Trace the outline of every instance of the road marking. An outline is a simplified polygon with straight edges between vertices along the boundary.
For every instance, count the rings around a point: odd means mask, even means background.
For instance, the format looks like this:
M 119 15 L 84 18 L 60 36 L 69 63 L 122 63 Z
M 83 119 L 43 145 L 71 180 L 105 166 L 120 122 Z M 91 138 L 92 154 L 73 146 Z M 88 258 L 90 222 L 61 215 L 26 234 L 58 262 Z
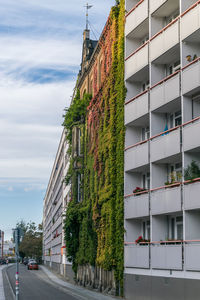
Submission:
M 4 291 L 3 282 L 2 269 L 3 269 L 1 266 L 0 271 L 0 300 L 5 300 L 5 296 Z

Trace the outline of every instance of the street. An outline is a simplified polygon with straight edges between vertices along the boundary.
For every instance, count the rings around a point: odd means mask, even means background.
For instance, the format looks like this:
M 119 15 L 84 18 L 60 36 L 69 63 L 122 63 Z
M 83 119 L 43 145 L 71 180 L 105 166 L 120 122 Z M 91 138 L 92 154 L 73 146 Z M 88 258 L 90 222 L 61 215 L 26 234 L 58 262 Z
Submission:
M 22 300 L 28 300 L 26 299 L 33 300 L 53 300 L 57 299 L 62 300 L 76 300 L 81 298 L 75 297 L 74 297 L 69 293 L 62 288 L 58 287 L 54 283 L 50 281 L 46 274 L 41 270 L 36 271 L 29 271 L 24 265 L 20 265 L 19 271 L 20 285 L 20 295 L 19 299 Z M 15 289 L 15 266 L 13 265 L 7 269 L 7 274 L 11 284 L 11 285 L 14 291 Z M 5 300 L 11 300 L 6 297 L 7 299 Z

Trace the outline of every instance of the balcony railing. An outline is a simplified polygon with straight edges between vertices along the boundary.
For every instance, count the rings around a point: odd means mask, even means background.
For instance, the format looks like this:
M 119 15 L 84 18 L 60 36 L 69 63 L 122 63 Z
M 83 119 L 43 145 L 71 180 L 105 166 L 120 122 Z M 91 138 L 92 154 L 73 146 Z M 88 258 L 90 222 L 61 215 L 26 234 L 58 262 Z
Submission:
M 167 213 L 181 211 L 182 207 L 181 200 L 181 183 L 176 183 L 178 184 L 170 185 L 168 188 L 167 186 L 157 189 L 152 189 L 151 192 L 151 209 L 152 215 Z
M 174 99 L 178 98 L 180 95 L 180 70 L 168 76 L 151 87 L 150 100 L 150 104 L 151 110 L 153 110 L 166 104 Z
M 197 178 L 192 181 L 189 181 L 185 182 L 184 187 L 184 205 L 186 210 L 199 209 L 200 207 L 199 194 L 200 196 L 200 178 Z
M 169 241 L 166 242 L 152 243 L 151 250 L 151 265 L 153 269 L 157 269 L 178 270 L 182 270 L 183 266 L 182 262 L 183 260 L 183 249 L 182 242 L 180 241 L 172 241 L 168 242 Z
M 142 244 L 138 245 L 134 243 L 130 244 L 126 243 L 128 244 L 125 244 L 125 250 L 124 248 L 125 254 L 125 267 L 130 268 L 149 268 L 149 245 Z
M 126 15 L 125 33 L 125 37 L 126 36 L 132 32 L 137 26 L 141 24 L 144 20 L 148 18 L 148 0 L 140 0 Z
M 200 271 L 200 260 L 198 259 L 200 256 L 200 241 L 198 240 L 195 240 L 191 241 L 185 241 L 185 269 L 188 271 Z
M 181 240 L 163 241 L 143 242 L 138 244 L 135 242 L 124 242 L 125 258 L 125 267 L 134 268 L 149 268 L 151 264 L 151 269 L 170 270 L 181 270 L 185 269 L 187 271 L 200 271 L 200 260 L 197 258 L 200 257 L 200 240 Z
M 178 16 L 178 17 L 166 26 L 153 36 L 150 40 L 150 61 L 152 61 L 179 43 L 179 20 L 180 16 Z
M 148 66 L 149 61 L 148 60 L 148 56 L 149 50 L 148 52 L 149 46 L 149 42 L 147 41 L 146 43 L 142 45 L 130 55 L 125 59 L 125 80 L 127 80 L 131 78 L 134 74 L 141 70 L 146 66 Z
M 142 141 L 132 146 L 126 148 L 125 151 L 125 171 L 129 171 L 142 166 L 145 165 L 147 165 L 149 161 L 148 152 L 148 144 L 146 141 Z
M 200 71 L 200 59 L 199 57 L 193 61 L 184 67 L 183 66 L 182 73 L 182 82 L 183 82 L 182 86 L 183 94 L 187 94 L 193 91 L 198 88 L 199 88 L 200 84 L 200 75 L 199 77 Z
M 200 29 L 200 1 L 197 1 L 197 2 L 188 8 L 181 16 L 181 26 L 182 40 L 183 40 L 190 35 L 199 29 Z
M 149 89 L 139 94 L 133 98 L 129 100 L 125 103 L 125 125 L 126 125 L 132 122 L 142 116 L 148 113 L 148 93 Z
M 165 133 L 161 133 L 158 135 L 151 137 L 151 145 L 150 143 L 151 152 L 150 150 L 151 156 L 151 161 L 155 161 L 174 155 L 180 153 L 180 126 L 178 126 L 166 131 Z
M 134 218 L 144 217 L 149 215 L 149 196 L 148 191 L 146 192 L 140 193 L 136 193 L 129 196 L 125 196 L 125 219 L 129 219 Z
M 196 118 L 183 124 L 184 129 L 183 132 L 184 143 L 183 148 L 184 146 L 184 151 L 187 151 L 199 147 L 200 143 L 200 134 L 199 136 L 200 128 L 200 117 L 198 117 Z

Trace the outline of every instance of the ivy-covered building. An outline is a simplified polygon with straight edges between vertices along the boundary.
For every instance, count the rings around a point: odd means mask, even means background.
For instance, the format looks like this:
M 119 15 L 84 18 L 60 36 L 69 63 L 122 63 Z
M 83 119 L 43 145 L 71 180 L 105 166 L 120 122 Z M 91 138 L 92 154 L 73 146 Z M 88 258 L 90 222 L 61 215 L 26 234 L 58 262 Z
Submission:
M 106 290 L 114 294 L 123 294 L 123 250 L 124 236 L 123 207 L 124 185 L 124 102 L 125 97 L 124 76 L 124 0 L 112 8 L 109 17 L 98 42 L 90 39 L 90 31 L 86 28 L 84 35 L 81 69 L 79 73 L 74 96 L 70 107 L 66 109 L 64 124 L 67 131 L 67 139 L 70 146 L 69 153 L 71 157 L 70 167 L 65 181 L 71 184 L 71 199 L 67 208 L 65 226 L 65 239 L 68 258 L 72 263 L 77 282 L 83 285 L 87 285 L 102 291 Z

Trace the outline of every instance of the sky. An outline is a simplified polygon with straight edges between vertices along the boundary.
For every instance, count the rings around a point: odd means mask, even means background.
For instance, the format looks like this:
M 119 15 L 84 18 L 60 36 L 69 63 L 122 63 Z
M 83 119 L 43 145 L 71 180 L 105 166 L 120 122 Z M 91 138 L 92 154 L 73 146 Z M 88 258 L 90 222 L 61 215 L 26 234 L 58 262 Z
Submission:
M 78 72 L 80 68 L 82 49 L 82 34 L 85 27 L 85 6 L 87 1 L 79 0 L 0 0 L 0 139 L 0 229 L 4 231 L 7 239 L 11 238 L 12 230 L 18 221 L 22 219 L 27 222 L 33 221 L 37 224 L 41 223 L 42 219 L 43 200 L 61 135 L 64 109 L 69 105 Z M 89 12 L 89 18 L 92 30 L 91 37 L 94 39 L 98 38 L 106 22 L 111 6 L 115 4 L 115 0 L 90 0 L 89 4 L 93 5 Z

